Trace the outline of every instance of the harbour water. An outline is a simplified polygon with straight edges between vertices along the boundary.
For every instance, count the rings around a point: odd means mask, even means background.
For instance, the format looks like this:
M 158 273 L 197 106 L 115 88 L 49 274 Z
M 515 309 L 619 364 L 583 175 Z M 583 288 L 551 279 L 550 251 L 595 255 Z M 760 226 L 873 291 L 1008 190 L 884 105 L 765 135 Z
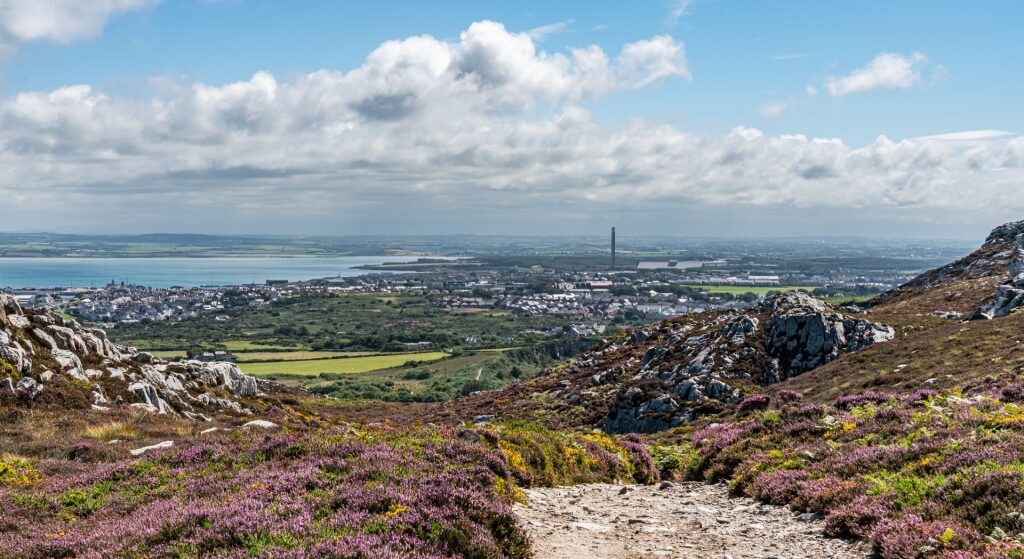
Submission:
M 173 286 L 194 287 L 205 285 L 234 285 L 250 283 L 263 283 L 267 280 L 282 280 L 297 281 L 328 277 L 349 277 L 369 273 L 354 267 L 366 265 L 394 262 L 408 262 L 416 258 L 406 256 L 356 256 L 352 257 L 268 257 L 182 258 L 0 258 L 0 287 L 20 288 L 33 287 L 95 287 L 104 285 L 112 281 L 152 287 L 164 288 Z

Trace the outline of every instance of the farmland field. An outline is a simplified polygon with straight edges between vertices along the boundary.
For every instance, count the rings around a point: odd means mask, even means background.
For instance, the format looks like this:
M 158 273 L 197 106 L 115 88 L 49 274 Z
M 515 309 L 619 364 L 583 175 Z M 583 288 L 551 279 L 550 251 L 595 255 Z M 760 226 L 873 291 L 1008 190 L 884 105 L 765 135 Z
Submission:
M 256 343 L 246 340 L 228 340 L 222 343 L 226 350 L 234 352 L 245 351 L 256 351 L 260 352 L 273 351 L 288 351 L 300 349 L 297 345 L 288 345 L 268 344 Z
M 239 353 L 235 354 L 236 361 L 240 363 L 282 361 L 305 361 L 344 358 L 351 358 L 371 356 L 381 356 L 389 354 L 381 354 L 377 352 L 361 351 L 344 352 L 328 351 L 315 351 L 299 350 L 297 351 L 264 351 Z
M 174 359 L 187 357 L 186 351 L 182 350 L 162 350 L 158 351 L 150 351 L 153 355 L 162 359 Z
M 818 298 L 830 304 L 837 304 L 852 303 L 856 304 L 868 301 L 877 296 L 878 295 L 840 295 L 842 296 L 824 297 Z
M 109 332 L 111 339 L 154 350 L 199 349 L 204 351 L 225 350 L 237 353 L 250 352 L 313 350 L 403 352 L 409 343 L 431 343 L 433 348 L 453 348 L 464 344 L 466 338 L 475 338 L 477 347 L 499 347 L 505 345 L 525 345 L 545 341 L 545 336 L 531 333 L 565 325 L 565 318 L 546 316 L 524 316 L 489 308 L 483 312 L 459 313 L 435 306 L 430 298 L 414 295 L 381 296 L 370 294 L 335 296 L 308 294 L 279 300 L 259 308 L 237 307 L 223 312 L 229 319 L 221 322 L 208 315 L 185 321 L 157 321 L 148 323 L 120 324 Z
M 278 362 L 250 362 L 240 364 L 242 371 L 248 374 L 259 376 L 282 374 L 305 376 L 317 376 L 323 373 L 360 373 L 396 367 L 410 361 L 434 361 L 448 357 L 448 353 L 437 351 L 429 352 L 377 355 L 358 357 L 351 357 L 328 359 L 319 359 Z

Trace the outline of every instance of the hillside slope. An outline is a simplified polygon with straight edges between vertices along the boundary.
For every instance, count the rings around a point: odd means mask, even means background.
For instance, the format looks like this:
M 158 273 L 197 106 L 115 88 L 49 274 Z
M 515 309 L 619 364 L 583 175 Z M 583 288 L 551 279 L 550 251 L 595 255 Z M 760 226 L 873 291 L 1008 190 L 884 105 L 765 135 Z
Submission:
M 481 394 L 452 403 L 437 415 L 448 418 L 497 413 L 501 417 L 531 419 L 555 426 L 594 426 L 613 433 L 662 431 L 726 409 L 747 395 L 828 363 L 845 354 L 892 339 L 896 332 L 890 326 L 841 313 L 801 292 L 777 294 L 746 312 L 706 313 L 684 316 L 616 337 L 541 376 L 503 390 Z
M 665 479 L 728 483 L 730 493 L 793 508 L 809 519 L 823 519 L 825 535 L 864 539 L 882 559 L 1024 559 L 1024 393 L 1023 313 L 1018 313 L 1024 222 L 998 227 L 978 252 L 875 299 L 865 308 L 834 308 L 800 293 L 778 294 L 746 312 L 693 314 L 615 337 L 527 382 L 436 406 L 348 408 L 363 425 L 348 425 L 332 403 L 243 376 L 229 364 L 169 363 L 109 342 L 102 333 L 44 312 L 25 311 L 5 296 L 0 302 L 0 502 L 0 557 L 175 557 L 310 556 L 392 557 L 529 557 L 528 533 L 510 508 L 525 488 L 601 482 L 650 482 Z M 365 424 L 392 413 L 417 427 Z M 257 413 L 281 422 L 239 429 Z M 592 431 L 650 432 L 618 438 Z M 795 544 L 839 548 L 822 542 L 796 539 Z M 476 419 L 481 425 L 466 429 L 453 424 Z M 521 420 L 570 429 L 551 430 Z
M 979 250 L 949 265 L 922 274 L 906 284 L 869 302 L 864 310 L 856 307 L 837 309 L 800 292 L 778 294 L 745 312 L 711 312 L 685 316 L 617 336 L 536 378 L 503 390 L 475 395 L 439 408 L 430 417 L 451 421 L 470 419 L 478 415 L 531 419 L 553 426 L 598 427 L 613 433 L 664 431 L 699 419 L 731 414 L 745 397 L 765 391 L 795 390 L 810 400 L 824 402 L 852 392 L 884 388 L 907 392 L 924 387 L 953 388 L 988 377 L 1007 374 L 1018 360 L 1013 332 L 1021 319 L 1012 312 L 1024 301 L 1024 221 L 996 227 Z
M 170 363 L 143 352 L 110 342 L 102 330 L 86 328 L 55 313 L 22 309 L 12 297 L 0 293 L 0 401 L 28 407 L 88 410 L 101 413 L 118 408 L 127 408 L 157 414 L 167 414 L 205 422 L 218 415 L 252 416 L 252 405 L 260 406 L 268 394 L 263 390 L 278 386 L 263 382 L 241 373 L 233 363 L 209 363 L 190 361 Z
M 398 429 L 382 425 L 351 425 L 331 415 L 331 401 L 242 375 L 232 363 L 167 363 L 148 354 L 110 343 L 102 333 L 49 313 L 21 309 L 10 297 L 0 299 L 0 540 L 0 559 L 147 557 L 175 559 L 273 557 L 453 559 L 457 557 L 524 559 L 531 557 L 528 537 L 510 505 L 523 497 L 521 488 L 584 483 L 652 483 L 659 478 L 646 447 L 635 440 L 551 431 L 523 424 L 463 429 L 421 425 Z
M 923 273 L 900 287 L 876 298 L 870 304 L 875 307 L 882 307 L 889 312 L 934 312 L 957 313 L 966 318 L 983 319 L 1005 316 L 1024 303 L 1024 221 L 1006 223 L 994 229 L 978 250 L 948 265 Z

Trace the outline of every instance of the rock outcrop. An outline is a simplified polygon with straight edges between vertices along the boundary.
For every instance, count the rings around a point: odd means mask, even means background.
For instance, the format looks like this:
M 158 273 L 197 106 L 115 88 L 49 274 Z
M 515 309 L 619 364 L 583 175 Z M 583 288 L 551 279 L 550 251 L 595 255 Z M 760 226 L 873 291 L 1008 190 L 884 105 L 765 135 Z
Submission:
M 880 296 L 872 302 L 877 305 L 915 297 L 930 291 L 940 293 L 945 304 L 962 305 L 955 312 L 942 308 L 938 309 L 932 308 L 928 312 L 962 316 L 969 320 L 987 320 L 1007 315 L 1024 305 L 1024 220 L 1005 224 L 993 229 L 981 247 L 969 255 L 949 264 L 923 273 L 897 288 Z
M 852 352 L 877 342 L 892 340 L 895 334 L 894 330 L 889 326 L 843 315 L 834 311 L 826 304 L 802 292 L 788 292 L 773 297 L 764 304 L 770 307 L 770 316 L 765 327 L 765 351 L 772 360 L 761 380 L 765 384 L 777 382 L 830 362 L 841 352 Z
M 653 432 L 665 430 L 726 409 L 752 392 L 834 360 L 838 355 L 894 338 L 895 332 L 889 326 L 844 314 L 804 293 L 780 293 L 747 310 L 690 314 L 616 335 L 571 360 L 542 372 L 538 377 L 506 388 L 461 399 L 430 415 L 432 420 L 462 420 L 482 414 L 496 415 L 500 418 L 527 418 L 553 426 L 569 425 L 599 427 L 610 433 Z
M 66 392 L 81 391 L 80 402 L 87 402 L 95 411 L 107 411 L 114 405 L 126 405 L 153 413 L 178 415 L 197 420 L 207 420 L 212 413 L 250 414 L 244 400 L 261 396 L 260 384 L 256 378 L 243 374 L 234 363 L 210 363 L 195 361 L 167 362 L 147 353 L 113 343 L 102 330 L 91 329 L 52 313 L 23 310 L 11 296 L 0 293 L 0 382 L 11 387 L 10 392 L 36 404 L 52 393 L 45 386 L 59 383 Z
M 699 411 L 716 403 L 733 403 L 739 401 L 743 393 L 742 385 L 776 383 L 832 361 L 840 352 L 850 352 L 894 337 L 895 331 L 886 325 L 842 315 L 824 303 L 803 292 L 787 292 L 770 297 L 757 307 L 746 312 L 711 316 L 703 326 L 685 324 L 664 333 L 640 335 L 639 339 L 653 339 L 640 360 L 640 369 L 623 386 L 611 405 L 603 427 L 608 432 L 657 432 L 693 420 Z
M 996 291 L 991 300 L 976 310 L 968 319 L 974 320 L 981 319 L 990 319 L 1005 316 L 1024 305 L 1024 221 L 1020 221 L 1003 225 L 993 230 L 985 244 L 994 244 L 1009 245 L 1006 249 L 995 256 L 1009 260 L 1006 264 L 1006 279 L 1004 283 L 996 287 Z

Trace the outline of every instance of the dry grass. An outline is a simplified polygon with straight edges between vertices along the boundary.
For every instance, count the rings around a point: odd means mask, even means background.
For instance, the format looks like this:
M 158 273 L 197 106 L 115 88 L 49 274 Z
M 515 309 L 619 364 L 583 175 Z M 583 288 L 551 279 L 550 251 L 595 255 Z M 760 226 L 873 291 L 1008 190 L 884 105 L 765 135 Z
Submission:
M 0 448 L 3 452 L 30 460 L 43 475 L 72 475 L 94 462 L 128 458 L 130 449 L 166 440 L 183 441 L 196 436 L 200 430 L 213 426 L 227 426 L 236 424 L 244 418 L 208 423 L 198 423 L 167 415 L 150 414 L 134 410 L 123 410 L 100 413 L 83 410 L 53 409 L 28 409 L 0 405 Z
M 283 361 L 250 362 L 240 363 L 240 367 L 244 373 L 256 376 L 264 376 L 278 374 L 286 375 L 317 376 L 323 373 L 361 373 L 400 366 L 410 361 L 434 361 L 448 357 L 447 353 L 439 351 L 392 354 L 383 354 L 360 357 L 350 357 L 326 359 Z
M 961 388 L 985 380 L 1024 369 L 1024 314 L 1014 314 L 1000 319 L 962 323 L 945 319 L 912 328 L 898 326 L 898 337 L 890 342 L 877 344 L 854 354 L 842 355 L 834 362 L 774 386 L 772 390 L 784 389 L 800 391 L 808 399 L 821 402 L 829 401 L 841 395 L 869 390 L 910 391 L 921 388 L 946 389 Z
M 105 424 L 90 426 L 86 427 L 83 434 L 87 438 L 105 441 L 120 439 L 134 439 L 137 435 L 135 429 L 130 425 L 121 421 L 115 421 Z

